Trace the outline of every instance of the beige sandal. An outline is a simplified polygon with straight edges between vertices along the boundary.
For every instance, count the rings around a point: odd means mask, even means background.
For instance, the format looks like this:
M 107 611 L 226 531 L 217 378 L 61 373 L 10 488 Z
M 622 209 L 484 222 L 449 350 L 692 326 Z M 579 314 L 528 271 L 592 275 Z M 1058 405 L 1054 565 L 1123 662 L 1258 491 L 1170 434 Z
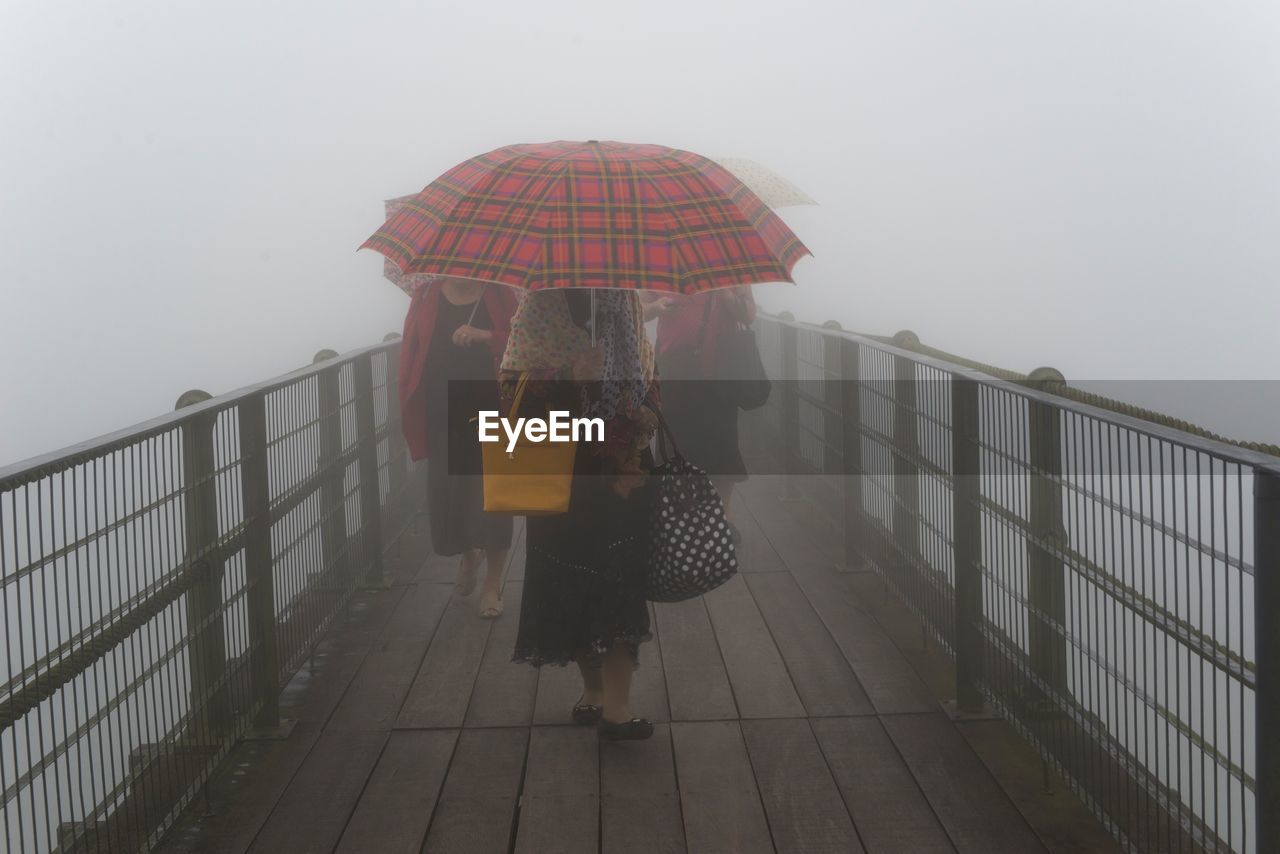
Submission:
M 483 561 L 483 557 L 479 555 L 477 550 L 463 552 L 460 562 L 458 576 L 455 585 L 455 592 L 462 597 L 469 596 L 475 589 L 480 565 Z M 475 554 L 475 559 L 469 562 L 468 558 Z
M 502 615 L 504 609 L 503 600 L 496 594 L 485 591 L 482 595 L 480 600 L 479 615 L 480 619 L 496 619 Z

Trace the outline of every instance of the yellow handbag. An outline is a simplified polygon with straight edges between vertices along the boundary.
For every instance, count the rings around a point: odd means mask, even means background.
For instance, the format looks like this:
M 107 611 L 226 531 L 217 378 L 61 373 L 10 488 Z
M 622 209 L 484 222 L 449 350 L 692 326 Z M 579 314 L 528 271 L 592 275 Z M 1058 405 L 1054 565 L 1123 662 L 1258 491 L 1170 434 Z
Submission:
M 482 456 L 484 511 L 522 515 L 548 515 L 567 512 L 570 501 L 576 441 L 531 443 L 521 435 L 514 450 L 508 453 L 506 441 L 481 443 Z M 507 417 L 517 416 L 529 375 L 527 371 L 520 376 Z

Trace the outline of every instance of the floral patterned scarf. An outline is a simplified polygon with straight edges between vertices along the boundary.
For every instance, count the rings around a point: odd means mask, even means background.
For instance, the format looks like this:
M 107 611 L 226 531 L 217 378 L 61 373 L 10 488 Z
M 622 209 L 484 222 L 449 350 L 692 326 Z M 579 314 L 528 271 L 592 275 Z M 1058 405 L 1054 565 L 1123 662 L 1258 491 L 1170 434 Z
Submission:
M 596 291 L 595 310 L 596 342 L 603 354 L 601 397 L 585 405 L 586 415 L 608 420 L 620 413 L 627 414 L 643 403 L 654 374 L 654 353 L 645 331 L 638 295 L 633 291 L 602 289 Z M 502 371 L 545 371 L 562 372 L 570 368 L 576 359 L 591 348 L 591 334 L 573 321 L 564 293 L 556 290 L 534 292 L 524 299 L 512 319 L 510 339 L 501 364 Z

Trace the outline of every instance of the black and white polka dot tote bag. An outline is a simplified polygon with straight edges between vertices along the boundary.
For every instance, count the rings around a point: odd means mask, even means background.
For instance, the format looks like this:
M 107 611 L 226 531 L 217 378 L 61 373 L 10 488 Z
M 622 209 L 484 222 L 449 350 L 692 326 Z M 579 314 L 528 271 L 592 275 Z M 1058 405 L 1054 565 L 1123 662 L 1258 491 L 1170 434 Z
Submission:
M 650 556 L 646 598 L 655 602 L 673 602 L 687 600 L 704 594 L 727 582 L 737 571 L 737 558 L 722 500 L 707 474 L 683 458 L 677 449 L 669 453 L 665 441 L 671 437 L 660 414 L 659 442 L 665 461 L 652 474 L 658 478 L 650 534 Z

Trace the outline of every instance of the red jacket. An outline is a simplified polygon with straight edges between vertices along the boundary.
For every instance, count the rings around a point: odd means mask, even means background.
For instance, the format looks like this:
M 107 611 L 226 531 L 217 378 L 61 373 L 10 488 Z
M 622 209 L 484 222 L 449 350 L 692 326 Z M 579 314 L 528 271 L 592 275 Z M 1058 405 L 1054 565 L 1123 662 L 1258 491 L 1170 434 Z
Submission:
M 427 407 L 422 379 L 429 367 L 426 363 L 437 315 L 438 302 L 442 298 L 440 283 L 434 282 L 418 290 L 413 297 L 406 317 L 400 356 L 398 376 L 401 426 L 412 459 L 418 460 L 427 458 Z M 494 284 L 485 286 L 482 298 L 491 323 L 492 335 L 488 345 L 494 360 L 495 381 L 510 332 L 511 319 L 518 304 L 515 291 L 508 287 Z

